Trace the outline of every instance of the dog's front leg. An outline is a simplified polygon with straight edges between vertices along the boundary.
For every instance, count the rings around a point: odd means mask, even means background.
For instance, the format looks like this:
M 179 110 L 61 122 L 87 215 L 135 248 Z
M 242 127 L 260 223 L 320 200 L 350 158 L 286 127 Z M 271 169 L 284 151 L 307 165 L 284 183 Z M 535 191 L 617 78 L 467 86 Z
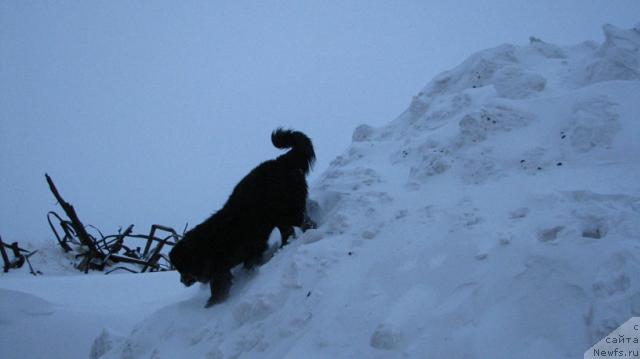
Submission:
M 228 296 L 230 288 L 232 284 L 232 276 L 229 270 L 221 273 L 213 273 L 211 277 L 210 284 L 211 296 L 207 302 L 205 306 L 207 308 L 213 305 L 221 302 L 225 300 Z

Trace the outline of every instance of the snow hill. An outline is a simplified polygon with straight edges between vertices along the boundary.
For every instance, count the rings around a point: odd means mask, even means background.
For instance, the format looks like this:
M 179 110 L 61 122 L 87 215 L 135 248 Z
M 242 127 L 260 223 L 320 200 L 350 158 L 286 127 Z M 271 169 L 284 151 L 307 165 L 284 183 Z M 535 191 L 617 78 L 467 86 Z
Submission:
M 572 46 L 556 46 L 532 37 L 528 46 L 503 45 L 474 54 L 460 65 L 435 77 L 412 101 L 407 111 L 381 129 L 363 125 L 354 130 L 352 145 L 312 185 L 311 196 L 320 204 L 311 211 L 320 228 L 303 233 L 252 274 L 238 269 L 229 301 L 205 310 L 208 287 L 179 289 L 184 294 L 146 317 L 129 333 L 106 328 L 93 342 L 91 358 L 233 358 L 240 357 L 297 358 L 384 358 L 388 357 L 445 358 L 575 358 L 631 316 L 640 316 L 640 112 L 640 24 L 629 30 L 604 25 L 604 43 L 587 42 Z M 178 281 L 173 273 L 165 279 Z

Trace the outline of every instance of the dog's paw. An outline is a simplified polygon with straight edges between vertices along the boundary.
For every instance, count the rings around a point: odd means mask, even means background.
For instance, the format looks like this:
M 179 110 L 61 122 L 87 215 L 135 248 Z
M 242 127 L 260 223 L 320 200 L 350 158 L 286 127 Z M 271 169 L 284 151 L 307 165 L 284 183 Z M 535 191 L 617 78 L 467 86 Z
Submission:
M 205 308 L 208 308 L 214 305 L 224 302 L 228 297 L 228 293 L 219 293 L 221 294 L 213 295 L 210 297 L 205 305 Z
M 213 306 L 214 305 L 222 302 L 222 300 L 211 297 L 212 298 L 209 298 L 207 302 L 204 307 L 204 308 L 208 308 Z

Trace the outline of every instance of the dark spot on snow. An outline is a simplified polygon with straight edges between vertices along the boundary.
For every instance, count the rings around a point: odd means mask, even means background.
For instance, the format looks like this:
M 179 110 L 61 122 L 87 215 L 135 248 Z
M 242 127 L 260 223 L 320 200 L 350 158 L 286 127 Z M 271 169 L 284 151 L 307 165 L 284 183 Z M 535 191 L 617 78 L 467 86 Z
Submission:
M 350 256 L 353 254 L 350 250 L 348 253 L 349 257 Z
M 547 242 L 556 240 L 558 236 L 558 235 L 564 228 L 564 226 L 557 226 L 543 231 L 539 233 L 538 239 L 543 242 Z
M 521 162 L 519 163 L 523 163 L 526 161 L 523 159 L 519 161 Z
M 542 170 L 542 167 L 537 167 L 537 170 Z
M 565 137 L 567 136 L 563 134 L 561 137 L 563 139 L 567 138 Z
M 306 293 L 306 297 L 310 297 L 311 293 L 311 291 L 308 291 L 307 295 Z
M 480 261 L 485 260 L 488 256 L 488 254 L 486 253 L 482 253 L 475 255 L 475 259 Z
M 471 87 L 475 89 L 476 87 L 476 85 L 474 85 Z
M 595 239 L 599 239 L 603 236 L 601 231 L 600 228 L 589 228 L 591 229 L 587 229 L 583 230 L 582 235 L 582 237 Z
M 562 162 L 558 162 L 557 165 L 558 166 L 562 166 Z

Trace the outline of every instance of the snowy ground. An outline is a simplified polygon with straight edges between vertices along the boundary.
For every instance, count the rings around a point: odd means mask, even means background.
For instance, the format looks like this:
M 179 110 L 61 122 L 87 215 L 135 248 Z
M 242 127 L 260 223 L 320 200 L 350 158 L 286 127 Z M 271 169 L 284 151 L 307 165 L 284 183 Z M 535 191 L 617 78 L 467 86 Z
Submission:
M 180 286 L 178 274 L 172 272 L 135 275 L 115 275 L 105 276 L 87 275 L 40 277 L 17 277 L 3 278 L 0 291 L 0 358 L 82 358 L 88 356 L 94 338 L 99 334 L 102 326 L 117 331 L 129 331 L 134 324 L 172 301 L 177 301 L 193 295 L 193 291 L 185 290 Z
M 321 227 L 304 233 L 253 273 L 238 269 L 229 300 L 206 310 L 207 287 L 181 289 L 176 273 L 140 275 L 99 275 L 26 279 L 23 275 L 5 276 L 0 283 L 0 358 L 43 357 L 144 358 L 324 357 L 537 358 L 574 358 L 632 316 L 640 316 L 640 182 L 640 122 L 640 24 L 628 31 L 604 25 L 605 40 L 561 47 L 533 38 L 528 46 L 504 45 L 477 53 L 458 66 L 437 76 L 417 95 L 403 114 L 384 127 L 359 126 L 353 134 L 353 143 L 312 185 L 311 195 L 321 206 L 314 215 Z

